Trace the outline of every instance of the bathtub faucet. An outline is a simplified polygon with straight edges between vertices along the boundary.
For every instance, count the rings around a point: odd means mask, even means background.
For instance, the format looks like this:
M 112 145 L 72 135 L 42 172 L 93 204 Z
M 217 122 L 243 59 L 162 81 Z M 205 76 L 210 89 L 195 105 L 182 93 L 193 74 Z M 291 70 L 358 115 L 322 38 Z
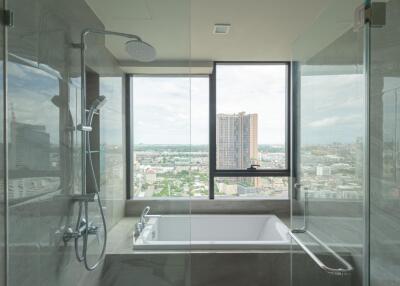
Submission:
M 143 230 L 144 229 L 147 222 L 147 216 L 150 210 L 150 207 L 148 206 L 146 206 L 142 212 L 139 219 L 139 223 L 138 221 L 135 226 L 137 236 L 138 234 L 138 237 Z

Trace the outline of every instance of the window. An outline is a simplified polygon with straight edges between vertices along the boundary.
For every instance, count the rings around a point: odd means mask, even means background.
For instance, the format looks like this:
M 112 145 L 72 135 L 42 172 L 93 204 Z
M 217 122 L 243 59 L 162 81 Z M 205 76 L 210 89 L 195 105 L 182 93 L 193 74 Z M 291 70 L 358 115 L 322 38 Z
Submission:
M 280 199 L 288 199 L 288 177 L 215 177 L 214 182 L 215 198 L 231 198 L 235 197 L 242 198 L 257 198 Z
M 132 138 L 133 148 L 133 178 L 132 182 L 133 197 L 140 198 L 151 198 L 208 197 L 208 188 L 209 184 L 208 127 L 209 77 L 167 76 L 133 76 L 131 80 L 132 94 L 133 134 Z
M 216 63 L 212 77 L 213 85 L 213 91 L 211 95 L 211 130 L 210 134 L 211 180 L 213 185 L 210 197 L 253 197 L 288 198 L 288 189 L 287 176 L 289 176 L 289 124 L 288 120 L 289 92 L 289 63 Z
M 288 199 L 289 153 L 289 63 L 216 63 L 213 74 L 208 76 L 131 76 L 131 83 L 132 142 L 131 185 L 132 197 L 148 199 L 155 198 L 230 198 L 237 197 L 279 199 Z

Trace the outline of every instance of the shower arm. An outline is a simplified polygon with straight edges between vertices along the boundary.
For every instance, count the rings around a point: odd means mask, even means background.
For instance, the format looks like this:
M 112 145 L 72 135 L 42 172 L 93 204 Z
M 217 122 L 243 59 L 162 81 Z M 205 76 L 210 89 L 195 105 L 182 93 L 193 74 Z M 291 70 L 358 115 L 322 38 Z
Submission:
M 86 42 L 86 36 L 91 33 L 95 34 L 106 35 L 113 35 L 141 41 L 141 37 L 131 34 L 123 33 L 119 32 L 89 28 L 82 31 L 81 36 L 81 42 L 77 44 L 73 42 L 72 47 L 75 48 L 79 48 L 81 53 L 80 65 L 81 67 L 81 124 L 78 125 L 77 129 L 82 132 L 81 141 L 82 146 L 81 163 L 81 169 L 82 191 L 81 193 L 84 197 L 86 194 L 86 151 L 87 153 L 86 139 L 87 133 L 92 130 L 91 126 L 87 126 L 86 103 L 86 54 L 85 52 L 87 47 Z

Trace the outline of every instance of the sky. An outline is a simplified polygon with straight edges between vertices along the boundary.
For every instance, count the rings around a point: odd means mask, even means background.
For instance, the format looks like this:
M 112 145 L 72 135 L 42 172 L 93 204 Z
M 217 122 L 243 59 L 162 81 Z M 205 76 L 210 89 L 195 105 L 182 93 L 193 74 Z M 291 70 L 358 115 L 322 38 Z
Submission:
M 286 124 L 287 70 L 285 65 L 280 64 L 278 65 L 218 65 L 216 73 L 217 77 L 216 81 L 217 91 L 217 113 L 226 113 L 230 114 L 242 112 L 258 114 L 258 144 L 285 144 Z
M 335 142 L 344 143 L 354 143 L 358 137 L 364 137 L 365 133 L 365 91 L 365 83 L 363 74 L 338 74 L 334 75 L 314 75 L 302 76 L 301 81 L 301 113 L 302 121 L 300 122 L 302 135 L 301 138 L 302 144 L 308 145 L 317 144 L 327 144 Z
M 209 93 L 208 78 L 146 77 L 134 77 L 133 82 L 133 94 L 134 134 L 135 144 L 208 144 L 208 117 L 209 109 L 208 101 Z M 259 144 L 285 144 L 285 135 L 286 67 L 282 65 L 266 66 L 243 66 L 226 65 L 217 67 L 217 113 L 238 113 L 244 111 L 248 113 L 257 113 L 259 117 Z
M 208 78 L 136 77 L 133 80 L 134 122 L 134 136 L 135 144 L 208 144 Z M 335 73 L 305 74 L 301 76 L 301 140 L 302 144 L 327 144 L 336 142 L 347 143 L 355 142 L 357 138 L 364 136 L 365 112 L 365 81 L 362 73 L 349 74 L 343 66 L 343 74 L 340 74 L 341 67 L 337 67 Z M 217 70 L 217 113 L 235 113 L 242 112 L 258 114 L 259 144 L 284 144 L 285 140 L 286 120 L 286 67 L 282 65 L 218 65 Z
M 134 126 L 133 131 L 135 144 L 208 144 L 208 78 L 194 78 L 182 77 L 178 78 L 168 77 L 134 77 L 132 80 L 133 116 Z
M 134 77 L 132 90 L 134 126 L 134 144 L 208 144 L 208 79 L 199 77 L 194 78 L 154 77 Z M 352 143 L 359 137 L 364 136 L 365 110 L 365 82 L 362 74 L 339 73 L 335 74 L 320 74 L 303 75 L 301 79 L 301 119 L 302 144 L 327 144 L 335 142 Z M 278 144 L 283 142 L 285 126 L 285 74 L 283 66 L 234 66 L 224 65 L 217 68 L 217 113 L 235 113 L 242 111 L 259 114 L 259 144 Z M 59 109 L 51 101 L 52 96 L 59 94 L 59 81 L 56 77 L 36 68 L 9 63 L 9 77 L 10 111 L 13 110 L 18 122 L 44 125 L 52 143 L 56 145 L 59 141 Z M 107 97 L 107 102 L 102 109 L 102 134 L 105 144 L 122 144 L 123 113 L 122 102 L 122 83 L 120 78 L 102 78 L 100 92 Z M 70 101 L 71 112 L 75 112 L 75 101 L 79 100 L 79 88 L 70 84 Z M 389 89 L 393 86 L 398 86 L 398 80 L 385 79 L 385 89 Z M 384 103 L 385 110 L 393 105 L 389 94 Z

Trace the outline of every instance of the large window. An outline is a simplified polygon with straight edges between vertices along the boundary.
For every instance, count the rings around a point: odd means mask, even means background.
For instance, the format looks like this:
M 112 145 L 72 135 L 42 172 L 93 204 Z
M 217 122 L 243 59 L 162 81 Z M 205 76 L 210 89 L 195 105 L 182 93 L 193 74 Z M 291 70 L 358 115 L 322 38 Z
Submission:
M 133 197 L 140 198 L 154 198 L 207 197 L 209 184 L 208 177 L 209 170 L 208 141 L 209 77 L 165 76 L 133 76 L 131 80 L 132 92 L 133 134 L 132 138 L 133 148 L 133 189 Z
M 286 178 L 289 174 L 288 150 L 289 134 L 288 116 L 289 96 L 289 63 L 216 63 L 212 77 L 213 85 L 211 97 L 211 137 L 211 181 L 214 185 L 210 194 L 210 198 L 227 197 L 253 197 L 288 198 L 288 182 Z
M 132 179 L 131 193 L 134 198 L 179 198 L 184 197 L 213 198 L 239 198 L 243 197 L 275 199 L 288 198 L 289 157 L 288 153 L 289 131 L 288 121 L 289 91 L 289 64 L 285 63 L 217 63 L 211 76 L 131 76 L 132 140 L 133 150 L 131 167 Z

